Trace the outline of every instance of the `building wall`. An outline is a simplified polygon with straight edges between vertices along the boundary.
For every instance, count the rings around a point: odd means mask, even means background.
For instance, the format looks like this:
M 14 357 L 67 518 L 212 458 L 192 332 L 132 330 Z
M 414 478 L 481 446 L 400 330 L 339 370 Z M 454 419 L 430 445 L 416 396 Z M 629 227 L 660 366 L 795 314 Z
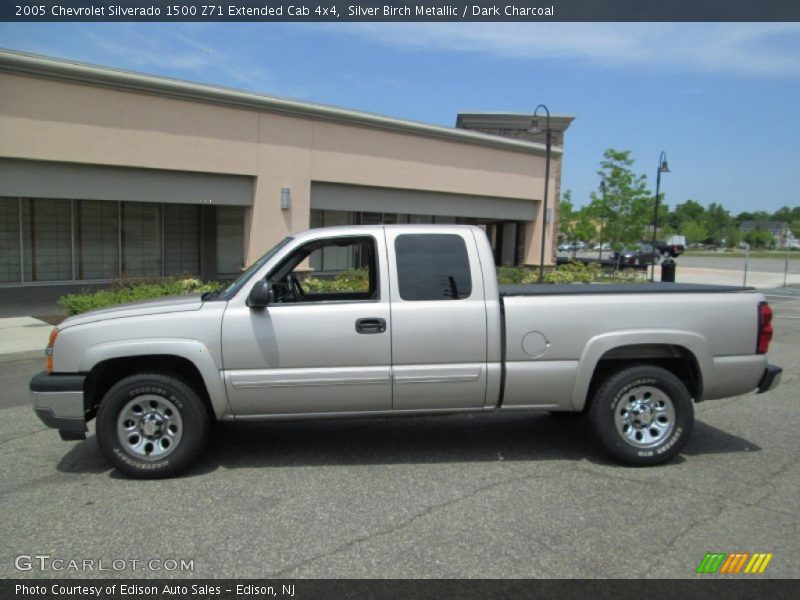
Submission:
M 550 121 L 552 147 L 560 151 L 553 154 L 551 161 L 551 179 L 548 194 L 548 212 L 552 215 L 548 224 L 545 248 L 545 263 L 555 262 L 557 238 L 552 234 L 559 231 L 559 226 L 563 152 L 566 130 L 573 121 L 573 117 L 554 116 Z M 476 114 L 459 115 L 457 126 L 474 131 L 478 131 L 491 135 L 545 144 L 546 140 L 546 132 L 534 133 L 529 132 L 532 115 L 503 113 L 494 114 L 489 113 L 484 115 Z M 533 247 L 539 249 L 534 260 L 525 260 L 529 264 L 539 264 L 539 257 L 541 253 L 541 224 L 537 222 L 537 230 L 532 241 Z M 540 116 L 539 126 L 544 126 L 546 122 L 544 116 Z
M 503 197 L 531 201 L 531 215 L 536 215 L 544 180 L 544 157 L 534 154 L 353 125 L 200 102 L 36 77 L 2 73 L 0 77 L 0 157 L 47 161 L 250 176 L 255 178 L 253 205 L 245 219 L 245 263 L 249 263 L 286 234 L 309 227 L 311 181 Z M 539 228 L 527 224 L 525 263 L 538 264 Z M 284 187 L 291 189 L 291 210 L 280 210 L 280 191 Z M 556 191 L 559 168 L 553 168 L 550 189 Z

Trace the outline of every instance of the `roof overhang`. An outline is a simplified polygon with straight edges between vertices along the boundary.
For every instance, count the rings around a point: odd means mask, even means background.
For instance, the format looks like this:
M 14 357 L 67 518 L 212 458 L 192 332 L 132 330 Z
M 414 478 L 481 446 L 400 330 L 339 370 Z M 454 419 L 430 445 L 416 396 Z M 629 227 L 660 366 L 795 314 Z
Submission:
M 533 113 L 484 112 L 466 112 L 457 114 L 456 127 L 461 128 L 506 129 L 514 129 L 527 130 L 531 125 Z M 550 115 L 551 129 L 564 132 L 574 120 L 575 116 L 563 115 Z M 539 116 L 544 119 L 544 114 Z

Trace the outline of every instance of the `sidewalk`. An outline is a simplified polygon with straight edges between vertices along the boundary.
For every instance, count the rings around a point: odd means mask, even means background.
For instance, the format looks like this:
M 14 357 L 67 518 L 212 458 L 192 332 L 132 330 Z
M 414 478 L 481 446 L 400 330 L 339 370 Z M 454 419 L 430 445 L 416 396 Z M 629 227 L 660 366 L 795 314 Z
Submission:
M 25 301 L 30 302 L 30 298 L 15 302 L 11 306 L 5 305 L 0 297 L 0 315 L 7 318 L 0 318 L 0 362 L 7 362 L 37 358 L 44 360 L 44 349 L 47 344 L 52 326 L 44 321 L 30 316 L 15 316 L 21 311 Z M 679 267 L 676 271 L 676 282 L 739 286 L 743 286 L 743 272 L 719 269 Z M 776 273 L 750 272 L 747 276 L 747 286 L 765 289 L 780 288 L 783 284 L 783 274 Z M 48 299 L 44 299 L 28 305 L 30 312 L 37 310 L 53 313 L 55 304 Z M 792 273 L 787 279 L 788 285 L 800 285 L 800 275 Z M 656 267 L 655 279 L 660 281 L 661 269 Z
M 690 267 L 683 267 L 678 263 L 676 271 L 676 283 L 709 284 L 753 287 L 761 289 L 771 289 L 783 287 L 784 275 L 780 273 L 756 272 L 748 272 L 745 285 L 743 272 L 734 270 Z M 800 274 L 788 274 L 786 281 L 787 285 L 800 285 Z M 655 279 L 659 282 L 661 275 L 661 267 L 657 266 L 655 275 Z
M 44 349 L 48 342 L 50 333 L 52 329 L 52 325 L 32 317 L 24 316 L 20 317 L 0 318 L 0 362 L 8 362 L 28 359 L 41 358 L 44 365 Z

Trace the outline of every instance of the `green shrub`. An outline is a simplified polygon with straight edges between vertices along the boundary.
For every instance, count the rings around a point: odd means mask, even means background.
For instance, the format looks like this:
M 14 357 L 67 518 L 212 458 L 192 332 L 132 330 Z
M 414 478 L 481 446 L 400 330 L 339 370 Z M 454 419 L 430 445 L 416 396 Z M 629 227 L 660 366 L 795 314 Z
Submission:
M 497 275 L 499 284 L 503 285 L 522 284 L 528 284 L 538 282 L 538 274 L 534 271 L 525 267 L 520 267 L 502 266 L 497 269 Z
M 579 262 L 574 262 L 558 266 L 556 269 L 545 274 L 545 282 L 556 284 L 585 283 L 590 283 L 600 278 L 602 270 L 599 264 L 586 264 Z
M 348 269 L 337 274 L 334 279 L 323 279 L 312 276 L 305 279 L 302 283 L 303 290 L 310 293 L 351 292 L 365 292 L 369 291 L 369 272 L 364 269 Z
M 595 263 L 569 262 L 546 272 L 544 276 L 544 282 L 550 284 L 595 283 L 636 283 L 646 279 L 646 273 L 632 270 L 604 270 L 600 264 Z M 521 284 L 538 283 L 538 271 L 527 267 L 514 267 L 504 266 L 497 269 L 498 282 L 502 285 Z
M 223 286 L 218 282 L 204 282 L 195 278 L 160 278 L 158 279 L 120 279 L 107 289 L 92 292 L 86 291 L 75 294 L 68 294 L 58 299 L 57 303 L 70 315 L 75 315 L 88 311 L 124 303 L 151 299 L 160 297 L 214 291 Z

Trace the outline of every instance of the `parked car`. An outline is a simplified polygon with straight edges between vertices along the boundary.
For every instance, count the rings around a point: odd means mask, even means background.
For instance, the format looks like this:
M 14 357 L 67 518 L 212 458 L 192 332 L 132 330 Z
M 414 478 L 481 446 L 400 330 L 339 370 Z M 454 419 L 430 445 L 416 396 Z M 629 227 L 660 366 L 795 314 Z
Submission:
M 558 252 L 576 252 L 586 249 L 586 242 L 564 242 L 558 245 Z
M 768 364 L 766 355 L 772 335 L 771 311 L 763 295 L 750 288 L 683 284 L 498 286 L 491 245 L 480 227 L 458 225 L 384 225 L 311 229 L 285 238 L 222 291 L 118 306 L 69 317 L 52 331 L 47 348 L 47 370 L 30 380 L 35 412 L 46 425 L 58 429 L 64 440 L 85 439 L 88 421 L 96 417 L 96 440 L 106 459 L 120 471 L 141 479 L 172 476 L 187 468 L 200 453 L 213 422 L 396 416 L 471 412 L 487 414 L 519 410 L 585 413 L 595 438 L 613 459 L 632 465 L 656 465 L 678 454 L 693 428 L 694 403 L 775 388 L 782 369 Z M 320 287 L 303 278 L 323 252 L 340 271 L 360 274 L 353 287 Z
M 571 252 L 580 251 L 585 249 L 585 243 L 581 241 L 574 241 L 572 242 L 566 242 L 559 245 L 558 248 L 559 251 L 564 251 Z
M 656 242 L 656 248 L 664 258 L 671 257 L 678 257 L 685 251 L 686 241 L 684 236 L 671 236 L 666 240 Z
M 622 265 L 628 265 L 632 266 L 645 265 L 652 265 L 654 261 L 658 262 L 660 255 L 657 249 L 654 251 L 650 244 L 639 244 L 622 250 L 611 252 L 610 259 Z

